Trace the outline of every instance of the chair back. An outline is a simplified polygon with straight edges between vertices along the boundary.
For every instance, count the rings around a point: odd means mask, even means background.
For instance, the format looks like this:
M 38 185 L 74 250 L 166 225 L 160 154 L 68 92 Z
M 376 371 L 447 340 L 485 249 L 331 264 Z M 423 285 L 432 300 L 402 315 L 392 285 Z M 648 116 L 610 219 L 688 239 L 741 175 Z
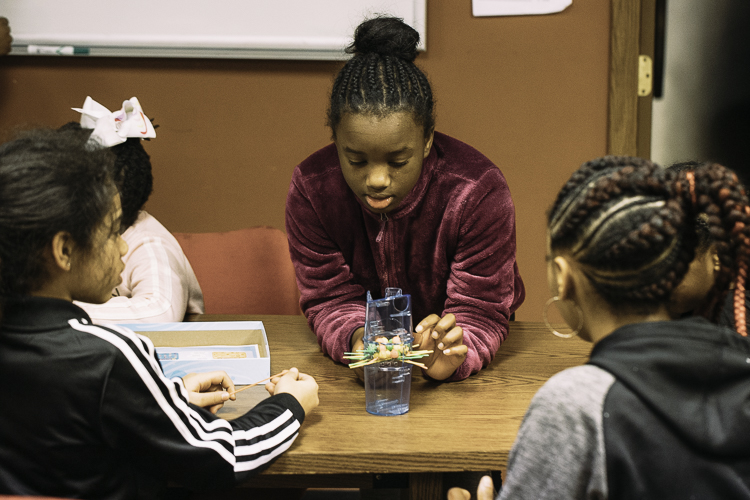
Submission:
M 286 235 L 279 229 L 268 227 L 254 227 L 226 232 L 202 233 L 173 233 L 191 264 L 203 292 L 206 314 L 261 314 L 294 315 L 301 314 L 298 291 L 293 264 L 290 257 Z

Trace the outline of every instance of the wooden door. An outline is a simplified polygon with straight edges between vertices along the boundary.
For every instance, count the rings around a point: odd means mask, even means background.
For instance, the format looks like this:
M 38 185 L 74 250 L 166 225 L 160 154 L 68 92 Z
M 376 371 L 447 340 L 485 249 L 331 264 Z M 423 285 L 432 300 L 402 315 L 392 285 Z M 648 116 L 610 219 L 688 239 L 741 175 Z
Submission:
M 652 98 L 652 91 L 639 93 L 639 56 L 647 56 L 653 62 L 654 51 L 656 8 L 656 0 L 611 0 L 610 68 L 607 149 L 608 154 L 637 156 L 650 158 Z M 653 70 L 642 75 L 647 79 L 653 79 Z

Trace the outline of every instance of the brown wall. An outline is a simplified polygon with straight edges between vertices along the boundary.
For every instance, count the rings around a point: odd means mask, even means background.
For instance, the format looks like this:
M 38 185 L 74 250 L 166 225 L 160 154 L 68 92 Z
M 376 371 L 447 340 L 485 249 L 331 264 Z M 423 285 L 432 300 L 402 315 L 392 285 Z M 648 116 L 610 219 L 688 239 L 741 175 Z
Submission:
M 172 231 L 207 232 L 262 225 L 284 228 L 284 200 L 294 165 L 329 141 L 329 132 L 324 126 L 327 92 L 340 63 L 290 61 L 24 57 L 11 56 L 0 61 L 0 136 L 4 141 L 14 127 L 55 126 L 79 118 L 69 107 L 79 107 L 88 94 L 112 110 L 130 96 L 137 96 L 148 114 L 159 126 L 157 139 L 146 145 L 154 166 L 155 190 L 146 208 Z M 540 320 L 543 303 L 548 297 L 544 257 L 545 213 L 561 185 L 582 161 L 606 154 L 609 33 L 609 3 L 601 0 L 577 0 L 561 14 L 545 16 L 472 18 L 470 1 L 432 0 L 428 4 L 427 51 L 416 60 L 431 79 L 438 102 L 437 129 L 475 146 L 499 166 L 508 180 L 517 210 L 518 261 L 527 289 L 527 300 L 516 316 L 522 320 Z

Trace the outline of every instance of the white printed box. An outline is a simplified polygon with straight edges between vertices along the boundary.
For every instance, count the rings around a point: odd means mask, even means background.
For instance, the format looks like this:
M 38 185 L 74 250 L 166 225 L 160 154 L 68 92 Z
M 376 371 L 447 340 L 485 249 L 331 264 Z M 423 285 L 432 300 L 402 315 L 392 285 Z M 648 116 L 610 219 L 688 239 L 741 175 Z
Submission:
M 132 324 L 121 325 L 151 339 L 154 345 L 163 370 L 167 377 L 180 377 L 186 374 L 219 370 L 226 371 L 236 385 L 245 385 L 254 383 L 270 376 L 270 351 L 264 326 L 261 321 L 231 321 L 229 322 L 195 322 Z

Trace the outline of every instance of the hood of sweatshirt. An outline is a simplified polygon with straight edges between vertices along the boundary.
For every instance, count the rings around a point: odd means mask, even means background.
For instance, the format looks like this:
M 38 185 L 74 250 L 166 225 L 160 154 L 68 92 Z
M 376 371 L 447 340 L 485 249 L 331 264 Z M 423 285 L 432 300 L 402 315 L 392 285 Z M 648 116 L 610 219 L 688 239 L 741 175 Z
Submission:
M 687 318 L 675 321 L 631 324 L 620 328 L 597 343 L 592 351 L 589 363 L 607 370 L 636 394 L 690 444 L 698 450 L 720 456 L 745 456 L 750 446 L 750 340 L 727 328 L 714 325 L 703 318 Z

